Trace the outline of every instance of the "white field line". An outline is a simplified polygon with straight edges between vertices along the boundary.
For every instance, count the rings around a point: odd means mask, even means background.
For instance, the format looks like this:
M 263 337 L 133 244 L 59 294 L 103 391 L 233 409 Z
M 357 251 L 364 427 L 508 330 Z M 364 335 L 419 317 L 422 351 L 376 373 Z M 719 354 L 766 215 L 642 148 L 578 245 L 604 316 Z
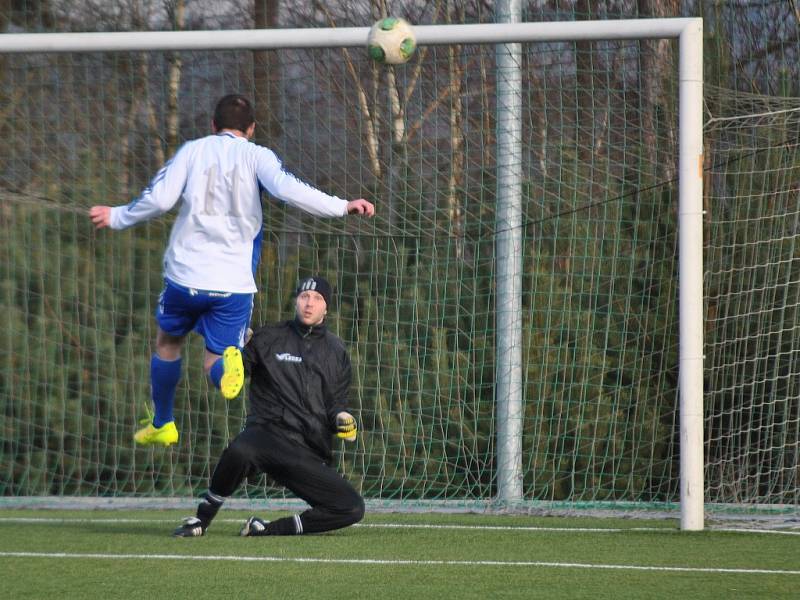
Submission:
M 396 566 L 437 566 L 500 567 L 526 567 L 615 570 L 663 572 L 785 575 L 800 575 L 800 570 L 680 567 L 555 562 L 547 561 L 423 560 L 383 559 L 338 559 L 266 556 L 246 556 L 214 555 L 209 556 L 162 554 L 115 554 L 93 553 L 39 552 L 0 552 L 0 558 L 98 559 L 121 560 L 157 560 L 202 561 L 313 563 L 330 564 Z
M 652 527 L 608 528 L 563 527 L 521 526 L 470 525 L 412 524 L 388 523 L 360 523 L 353 526 L 360 528 L 401 529 L 479 530 L 494 531 L 555 532 L 600 533 L 648 532 L 678 533 L 677 529 L 665 527 L 661 528 Z M 0 517 L 0 523 L 6 522 L 13 523 L 79 523 L 130 524 L 132 523 L 178 524 L 178 520 L 156 519 L 110 518 L 67 518 L 45 517 Z M 800 530 L 780 530 L 737 528 L 713 528 L 708 531 L 741 532 L 748 533 L 793 535 L 800 536 Z M 215 523 L 242 523 L 244 519 L 218 518 Z

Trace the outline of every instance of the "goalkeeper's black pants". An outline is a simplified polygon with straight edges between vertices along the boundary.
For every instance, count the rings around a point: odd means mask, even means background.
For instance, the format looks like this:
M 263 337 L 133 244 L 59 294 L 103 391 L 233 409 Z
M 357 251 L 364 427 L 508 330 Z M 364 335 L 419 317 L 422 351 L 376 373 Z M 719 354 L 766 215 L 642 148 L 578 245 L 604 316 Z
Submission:
M 356 523 L 362 519 L 364 514 L 364 501 L 352 485 L 310 449 L 281 435 L 280 430 L 267 424 L 249 424 L 237 436 L 224 451 L 212 475 L 209 491 L 213 494 L 224 498 L 232 495 L 247 476 L 256 473 L 266 473 L 277 483 L 284 486 L 297 496 L 309 504 L 310 508 L 298 516 L 279 519 L 269 524 L 266 534 L 283 535 L 306 533 L 317 533 L 342 528 Z

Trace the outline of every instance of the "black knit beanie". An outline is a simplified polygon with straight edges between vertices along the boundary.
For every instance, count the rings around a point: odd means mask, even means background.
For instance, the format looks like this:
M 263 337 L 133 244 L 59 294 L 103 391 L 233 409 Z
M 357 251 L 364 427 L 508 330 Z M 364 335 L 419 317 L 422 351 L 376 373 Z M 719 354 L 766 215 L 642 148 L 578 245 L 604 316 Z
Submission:
M 315 291 L 322 295 L 328 307 L 331 303 L 331 296 L 332 290 L 330 285 L 327 280 L 319 276 L 315 276 L 304 279 L 300 282 L 295 293 L 295 298 L 305 291 Z

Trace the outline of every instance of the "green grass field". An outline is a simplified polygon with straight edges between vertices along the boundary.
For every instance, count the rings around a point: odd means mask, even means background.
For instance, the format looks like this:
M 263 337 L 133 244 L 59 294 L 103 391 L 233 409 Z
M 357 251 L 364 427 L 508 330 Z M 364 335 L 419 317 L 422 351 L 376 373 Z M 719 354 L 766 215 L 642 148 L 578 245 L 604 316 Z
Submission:
M 368 514 L 364 522 L 352 528 L 323 535 L 273 538 L 239 538 L 238 530 L 247 513 L 223 510 L 205 538 L 174 539 L 170 533 L 187 511 L 73 511 L 0 509 L 0 599 L 115 598 L 161 600 L 172 598 L 402 598 L 406 599 L 493 598 L 800 598 L 800 531 L 766 532 L 731 531 L 679 532 L 677 522 L 587 518 L 420 514 Z

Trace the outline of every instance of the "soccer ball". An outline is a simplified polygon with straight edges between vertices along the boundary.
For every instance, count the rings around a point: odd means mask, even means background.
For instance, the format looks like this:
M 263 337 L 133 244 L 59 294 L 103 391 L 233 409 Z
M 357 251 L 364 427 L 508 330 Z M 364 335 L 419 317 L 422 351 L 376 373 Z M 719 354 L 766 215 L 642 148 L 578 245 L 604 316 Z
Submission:
M 377 21 L 370 30 L 368 37 L 368 49 L 370 57 L 377 62 L 391 64 L 401 64 L 406 62 L 414 53 L 416 46 L 416 39 L 412 28 L 408 22 L 400 18 L 388 17 Z

